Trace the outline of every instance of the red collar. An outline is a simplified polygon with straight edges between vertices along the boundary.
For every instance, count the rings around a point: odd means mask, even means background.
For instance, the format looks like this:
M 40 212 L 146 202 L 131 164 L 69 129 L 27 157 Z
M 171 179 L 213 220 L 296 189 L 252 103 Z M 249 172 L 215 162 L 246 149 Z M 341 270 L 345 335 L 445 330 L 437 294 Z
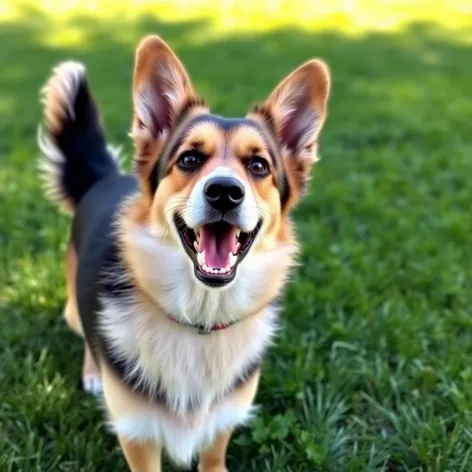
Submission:
M 199 335 L 206 335 L 210 334 L 214 331 L 218 331 L 227 329 L 237 322 L 235 321 L 228 323 L 217 323 L 209 327 L 199 324 L 193 324 L 182 322 L 178 320 L 171 315 L 167 313 L 168 318 L 174 322 L 181 325 L 196 329 Z

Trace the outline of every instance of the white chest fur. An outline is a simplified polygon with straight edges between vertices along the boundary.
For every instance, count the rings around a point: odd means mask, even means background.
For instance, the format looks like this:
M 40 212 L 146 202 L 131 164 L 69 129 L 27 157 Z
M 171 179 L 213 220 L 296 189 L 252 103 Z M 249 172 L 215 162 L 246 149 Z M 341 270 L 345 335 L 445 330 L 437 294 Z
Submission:
M 225 397 L 235 380 L 245 372 L 251 364 L 259 360 L 270 342 L 275 329 L 276 309 L 272 307 L 265 308 L 261 313 L 247 318 L 224 330 L 213 332 L 209 335 L 200 335 L 193 329 L 177 324 L 161 314 L 155 312 L 155 308 L 142 301 L 102 299 L 103 310 L 100 314 L 100 324 L 106 337 L 117 354 L 129 360 L 139 378 L 148 386 L 161 385 L 167 396 L 168 405 L 165 412 L 158 410 L 152 413 L 135 412 L 117 417 L 113 415 L 113 428 L 128 437 L 141 440 L 155 439 L 179 462 L 188 462 L 196 452 L 221 431 L 245 421 L 250 413 L 250 404 L 242 404 Z M 188 405 L 192 405 L 192 413 L 187 412 Z
M 211 443 L 218 434 L 242 424 L 250 418 L 253 408 L 249 405 L 240 405 L 233 401 L 229 400 L 216 407 L 206 414 L 201 412 L 190 414 L 185 417 L 171 417 L 158 411 L 129 414 L 118 419 L 110 421 L 111 429 L 117 433 L 137 442 L 154 441 L 166 450 L 167 454 L 178 464 L 188 466 L 195 455 Z

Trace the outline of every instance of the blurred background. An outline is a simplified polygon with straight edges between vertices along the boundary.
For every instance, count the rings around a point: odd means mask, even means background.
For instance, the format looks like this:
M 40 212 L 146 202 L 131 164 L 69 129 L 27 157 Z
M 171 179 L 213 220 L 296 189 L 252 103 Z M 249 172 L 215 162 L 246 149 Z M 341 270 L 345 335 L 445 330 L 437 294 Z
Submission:
M 232 116 L 244 115 L 254 102 L 263 100 L 279 80 L 309 57 L 323 57 L 330 65 L 333 81 L 329 115 L 320 143 L 322 159 L 314 170 L 310 193 L 294 214 L 302 244 L 301 264 L 285 294 L 281 333 L 265 367 L 257 402 L 263 406 L 255 420 L 236 435 L 228 453 L 230 471 L 472 471 L 472 340 L 471 291 L 472 235 L 472 3 L 468 1 L 387 0 L 142 1 L 2 0 L 0 6 L 0 471 L 126 471 L 125 465 L 114 438 L 104 432 L 101 408 L 80 390 L 81 343 L 64 325 L 61 315 L 65 297 L 63 259 L 69 221 L 46 202 L 41 193 L 36 167 L 36 133 L 40 115 L 38 93 L 54 65 L 69 58 L 84 62 L 102 112 L 110 141 L 121 146 L 129 164 L 133 152 L 128 135 L 131 119 L 131 82 L 134 48 L 146 33 L 159 33 L 182 58 L 199 93 L 206 97 L 216 113 Z

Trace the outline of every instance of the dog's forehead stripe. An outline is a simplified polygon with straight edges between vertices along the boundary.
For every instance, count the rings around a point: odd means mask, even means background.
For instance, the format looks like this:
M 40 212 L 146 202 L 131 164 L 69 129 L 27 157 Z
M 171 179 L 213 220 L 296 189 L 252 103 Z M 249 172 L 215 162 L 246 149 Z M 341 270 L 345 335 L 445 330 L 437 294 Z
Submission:
M 210 122 L 218 126 L 221 130 L 225 131 L 229 131 L 234 128 L 243 125 L 252 126 L 259 130 L 261 129 L 255 122 L 249 119 L 245 118 L 227 118 L 212 114 L 200 114 L 192 119 L 188 125 L 191 126 L 203 122 Z
M 222 131 L 227 132 L 243 126 L 249 127 L 255 130 L 261 137 L 265 143 L 273 163 L 274 167 L 278 167 L 277 156 L 271 139 L 266 136 L 267 132 L 256 122 L 246 118 L 225 118 L 217 115 L 207 114 L 201 114 L 179 124 L 168 144 L 162 152 L 158 162 L 161 168 L 166 167 L 169 161 L 175 154 L 190 132 L 200 124 L 205 123 L 210 123 Z
M 278 154 L 274 145 L 272 137 L 267 136 L 268 132 L 257 122 L 248 118 L 227 118 L 212 114 L 202 114 L 193 118 L 188 124 L 186 129 L 189 129 L 203 122 L 209 122 L 213 124 L 222 131 L 228 132 L 244 126 L 255 130 L 264 142 L 272 161 L 273 165 L 275 168 L 279 167 Z
M 244 126 L 254 129 L 264 142 L 274 168 L 277 172 L 277 182 L 281 193 L 285 193 L 284 182 L 286 179 L 281 161 L 280 153 L 277 148 L 271 132 L 252 119 L 246 118 L 227 118 L 212 114 L 204 113 L 182 121 L 179 124 L 168 144 L 162 152 L 151 173 L 151 182 L 152 192 L 156 191 L 159 181 L 166 173 L 165 170 L 168 166 L 171 159 L 176 153 L 191 131 L 203 123 L 211 123 L 218 129 L 224 132 L 230 132 Z

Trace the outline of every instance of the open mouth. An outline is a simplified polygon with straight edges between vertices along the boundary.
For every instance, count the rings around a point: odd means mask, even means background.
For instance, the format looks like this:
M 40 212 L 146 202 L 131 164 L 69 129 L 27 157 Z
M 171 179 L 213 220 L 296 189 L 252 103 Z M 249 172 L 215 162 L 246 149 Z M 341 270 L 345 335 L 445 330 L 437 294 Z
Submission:
M 204 225 L 199 228 L 192 229 L 188 227 L 180 216 L 176 215 L 173 219 L 186 251 L 194 263 L 196 277 L 207 285 L 214 286 L 220 286 L 231 282 L 234 278 L 238 264 L 244 259 L 260 229 L 263 220 L 259 221 L 254 230 L 248 233 L 229 223 L 223 221 Z

